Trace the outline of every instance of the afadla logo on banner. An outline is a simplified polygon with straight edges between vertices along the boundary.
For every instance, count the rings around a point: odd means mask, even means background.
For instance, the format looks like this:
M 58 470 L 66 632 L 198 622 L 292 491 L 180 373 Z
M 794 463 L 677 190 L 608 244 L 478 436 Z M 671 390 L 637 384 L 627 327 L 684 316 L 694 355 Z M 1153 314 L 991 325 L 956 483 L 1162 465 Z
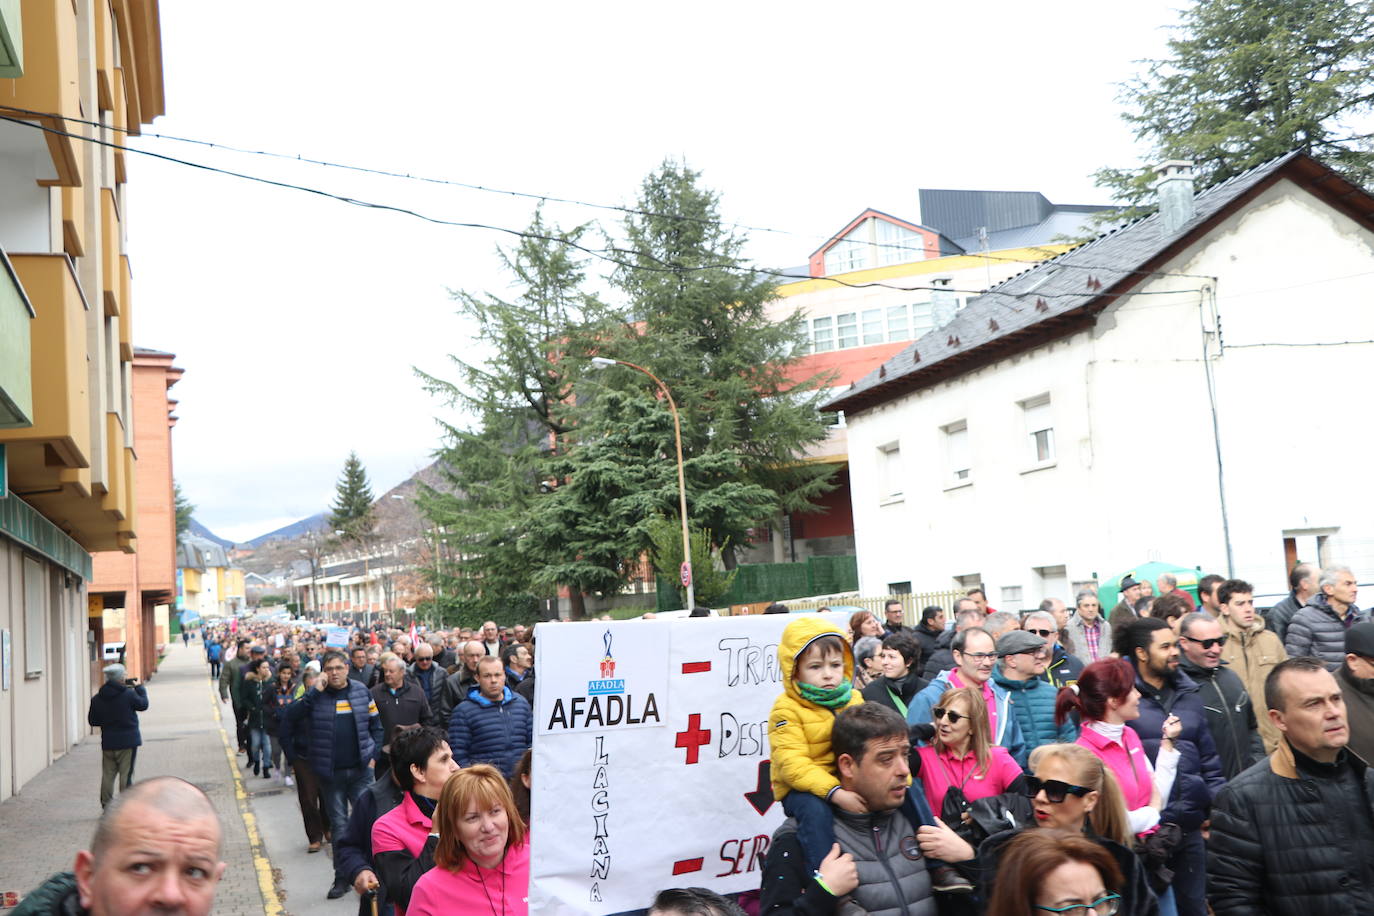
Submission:
M 757 888 L 771 836 L 784 819 L 769 784 L 767 717 L 782 685 L 776 649 L 788 616 L 756 616 L 613 622 L 540 624 L 537 633 L 536 727 L 532 781 L 532 854 L 530 910 L 544 914 L 607 914 L 646 908 L 659 889 L 700 885 L 727 894 Z

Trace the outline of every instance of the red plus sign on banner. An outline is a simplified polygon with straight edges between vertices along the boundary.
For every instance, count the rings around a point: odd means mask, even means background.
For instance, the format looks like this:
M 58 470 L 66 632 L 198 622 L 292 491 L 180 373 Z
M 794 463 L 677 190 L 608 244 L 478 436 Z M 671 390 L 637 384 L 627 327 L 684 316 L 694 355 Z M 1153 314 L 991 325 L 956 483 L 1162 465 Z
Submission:
M 699 748 L 711 740 L 711 731 L 701 729 L 701 714 L 689 714 L 686 730 L 676 734 L 676 741 L 675 746 L 686 750 L 686 764 L 698 764 Z

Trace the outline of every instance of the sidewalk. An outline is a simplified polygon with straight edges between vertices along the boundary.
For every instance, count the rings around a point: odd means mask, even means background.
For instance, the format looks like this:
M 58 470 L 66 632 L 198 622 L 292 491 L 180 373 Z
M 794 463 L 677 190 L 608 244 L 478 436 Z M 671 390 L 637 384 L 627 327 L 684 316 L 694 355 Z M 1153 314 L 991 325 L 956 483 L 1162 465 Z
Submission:
M 224 858 L 229 866 L 216 894 L 216 916 L 259 916 L 282 913 L 273 893 L 270 906 L 263 893 L 264 883 L 271 895 L 271 873 L 264 860 L 254 857 L 253 846 L 258 843 L 253 815 L 240 800 L 240 791 L 218 721 L 220 705 L 210 690 L 208 668 L 198 641 L 185 648 L 177 641 L 148 685 L 149 709 L 139 716 L 144 745 L 139 749 L 134 775 L 136 781 L 159 775 L 179 775 L 204 789 L 218 810 L 225 831 Z M 91 736 L 24 786 L 20 794 L 0 804 L 0 866 L 0 893 L 12 890 L 27 894 L 52 873 L 71 869 L 76 851 L 88 846 L 100 811 L 99 796 L 101 761 L 99 736 Z

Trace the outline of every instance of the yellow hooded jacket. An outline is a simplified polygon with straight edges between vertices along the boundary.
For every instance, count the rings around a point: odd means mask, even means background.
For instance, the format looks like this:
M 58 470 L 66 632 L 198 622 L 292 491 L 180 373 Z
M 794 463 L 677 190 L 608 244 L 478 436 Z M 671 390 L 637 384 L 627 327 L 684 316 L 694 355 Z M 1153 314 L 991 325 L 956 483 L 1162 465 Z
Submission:
M 820 616 L 807 615 L 791 622 L 785 629 L 778 650 L 784 690 L 775 702 L 769 717 L 769 730 L 772 787 L 775 798 L 780 800 L 791 790 L 805 791 L 825 799 L 840 784 L 835 771 L 835 760 L 831 745 L 831 734 L 835 718 L 839 711 L 818 706 L 802 697 L 793 679 L 797 656 L 818 637 L 835 634 L 843 641 L 845 677 L 853 682 L 853 652 L 841 630 Z M 860 691 L 854 690 L 845 708 L 864 702 Z

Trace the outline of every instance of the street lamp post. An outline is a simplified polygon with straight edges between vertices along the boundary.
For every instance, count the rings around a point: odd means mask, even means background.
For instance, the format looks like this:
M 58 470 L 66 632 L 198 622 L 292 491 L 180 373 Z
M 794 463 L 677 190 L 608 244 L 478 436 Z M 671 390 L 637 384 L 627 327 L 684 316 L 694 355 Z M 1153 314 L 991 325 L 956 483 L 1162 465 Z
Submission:
M 666 398 L 674 424 L 683 553 L 681 577 L 686 589 L 686 604 L 689 611 L 695 607 L 694 578 L 691 563 L 690 539 L 685 484 L 685 478 L 679 412 L 669 389 L 656 375 L 646 368 L 626 361 L 599 356 L 590 358 L 591 365 L 602 368 L 617 365 L 637 370 L 651 379 Z

